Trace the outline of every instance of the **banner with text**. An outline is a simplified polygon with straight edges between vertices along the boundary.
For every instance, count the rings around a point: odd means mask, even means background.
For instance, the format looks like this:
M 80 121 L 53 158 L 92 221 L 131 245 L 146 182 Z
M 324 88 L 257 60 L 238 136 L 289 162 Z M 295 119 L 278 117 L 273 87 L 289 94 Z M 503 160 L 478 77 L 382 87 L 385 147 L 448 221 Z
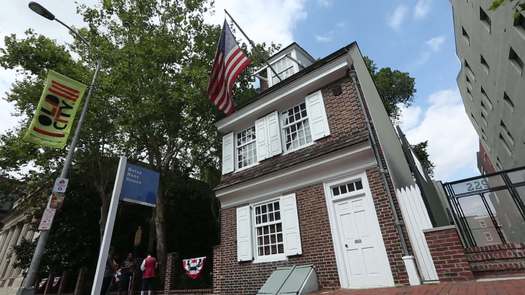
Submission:
M 24 136 L 24 140 L 40 145 L 57 148 L 63 148 L 66 144 L 77 110 L 87 86 L 66 76 L 60 74 L 51 70 L 49 70 L 44 89 L 39 102 L 33 119 L 29 128 Z

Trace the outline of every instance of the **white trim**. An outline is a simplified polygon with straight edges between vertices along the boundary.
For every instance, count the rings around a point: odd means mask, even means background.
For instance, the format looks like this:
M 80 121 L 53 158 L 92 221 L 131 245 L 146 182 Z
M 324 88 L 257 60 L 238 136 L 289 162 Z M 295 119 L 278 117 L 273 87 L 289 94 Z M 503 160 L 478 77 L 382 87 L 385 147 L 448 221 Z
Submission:
M 325 201 L 327 208 L 334 250 L 340 285 L 343 288 L 351 288 L 350 281 L 346 271 L 345 261 L 341 249 L 343 249 L 341 244 L 337 226 L 336 216 L 334 207 L 334 203 L 341 200 L 361 195 L 367 195 L 368 203 L 372 205 L 371 209 L 377 218 L 377 214 L 371 191 L 369 185 L 366 171 L 362 171 L 359 173 L 348 173 L 335 179 L 323 183 L 325 197 Z M 361 180 L 363 185 L 363 189 L 358 191 L 346 194 L 339 198 L 332 198 L 331 187 L 354 181 L 356 180 Z M 390 262 L 386 250 L 383 237 L 379 226 L 379 236 L 382 242 L 377 246 L 381 247 L 385 254 L 386 254 L 387 262 L 389 266 L 386 274 L 389 286 L 394 286 L 394 282 L 392 274 Z
M 276 103 L 280 100 L 286 98 L 296 92 L 301 92 L 308 91 L 308 85 L 313 83 L 329 75 L 347 67 L 348 66 L 347 59 L 347 55 L 345 54 L 333 61 L 332 61 L 309 73 L 300 79 L 294 81 L 282 88 L 270 93 L 265 97 L 263 97 L 250 105 L 253 107 L 247 108 L 243 108 L 229 116 L 215 123 L 220 133 L 225 133 L 225 129 L 228 128 L 242 120 L 248 116 L 255 115 L 258 113 L 265 113 L 264 109 L 267 108 L 268 110 Z M 304 96 L 309 93 L 303 93 Z
M 251 202 L 278 195 L 285 191 L 292 191 L 299 188 L 314 184 L 318 184 L 337 177 L 350 171 L 359 171 L 377 165 L 371 151 L 371 147 L 366 142 L 350 150 L 345 150 L 339 153 L 320 158 L 315 161 L 302 164 L 298 167 L 294 167 L 256 178 L 254 180 L 217 190 L 215 196 L 221 200 L 222 208 L 234 207 Z M 286 182 L 281 181 L 286 178 Z
M 271 198 L 249 204 L 251 211 L 250 211 L 252 222 L 251 230 L 252 234 L 252 244 L 251 242 L 253 256 L 254 258 L 252 263 L 261 263 L 279 261 L 288 259 L 285 253 L 270 255 L 259 256 L 258 254 L 257 243 L 256 224 L 254 208 L 260 205 L 272 202 L 279 201 L 279 209 L 281 217 L 281 227 L 282 225 L 282 216 L 280 200 L 281 200 L 281 196 L 278 196 Z M 283 244 L 284 242 L 284 230 L 283 233 Z

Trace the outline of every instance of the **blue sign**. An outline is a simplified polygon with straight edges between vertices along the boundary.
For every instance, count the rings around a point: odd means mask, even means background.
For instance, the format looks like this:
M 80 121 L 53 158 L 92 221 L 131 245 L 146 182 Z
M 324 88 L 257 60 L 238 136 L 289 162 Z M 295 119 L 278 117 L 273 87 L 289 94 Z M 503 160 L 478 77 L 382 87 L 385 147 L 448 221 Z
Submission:
M 128 163 L 126 169 L 121 192 L 120 199 L 124 201 L 155 207 L 159 184 L 160 174 L 156 171 L 145 168 L 141 166 Z

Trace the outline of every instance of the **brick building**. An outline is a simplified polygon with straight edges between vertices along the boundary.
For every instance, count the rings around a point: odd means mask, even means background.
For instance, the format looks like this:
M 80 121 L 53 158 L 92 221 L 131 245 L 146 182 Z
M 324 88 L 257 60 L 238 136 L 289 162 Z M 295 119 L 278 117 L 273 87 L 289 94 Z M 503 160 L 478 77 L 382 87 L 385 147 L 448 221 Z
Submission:
M 221 201 L 221 240 L 214 252 L 214 293 L 219 294 L 254 294 L 278 266 L 311 264 L 316 269 L 320 289 L 365 288 L 407 284 L 415 269 L 408 256 L 412 251 L 395 194 L 396 189 L 414 185 L 414 180 L 395 130 L 385 110 L 357 45 L 353 43 L 317 61 L 294 42 L 269 59 L 279 78 L 268 67 L 257 71 L 264 89 L 246 105 L 215 124 L 223 136 L 222 167 L 223 179 L 215 189 L 217 198 Z

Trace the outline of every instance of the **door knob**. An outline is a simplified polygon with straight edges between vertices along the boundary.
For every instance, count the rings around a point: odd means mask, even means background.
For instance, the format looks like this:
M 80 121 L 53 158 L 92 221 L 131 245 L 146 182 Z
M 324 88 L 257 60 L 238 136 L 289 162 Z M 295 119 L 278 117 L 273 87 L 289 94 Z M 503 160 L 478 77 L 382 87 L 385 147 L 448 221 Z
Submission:
M 345 247 L 348 248 L 348 244 L 345 244 Z

